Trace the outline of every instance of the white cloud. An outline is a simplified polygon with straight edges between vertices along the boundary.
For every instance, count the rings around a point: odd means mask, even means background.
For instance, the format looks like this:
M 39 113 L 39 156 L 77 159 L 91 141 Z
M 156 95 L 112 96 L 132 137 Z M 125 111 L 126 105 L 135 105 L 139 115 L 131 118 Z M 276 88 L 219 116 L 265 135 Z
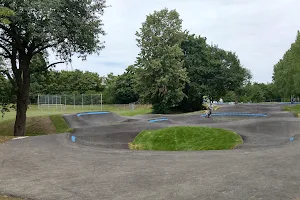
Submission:
M 155 10 L 159 10 L 164 8 L 175 9 L 179 12 L 183 22 L 183 28 L 187 29 L 196 34 L 204 36 L 208 38 L 208 42 L 212 42 L 227 50 L 235 51 L 238 55 L 243 65 L 251 70 L 254 76 L 254 81 L 265 82 L 270 82 L 273 70 L 273 66 L 282 56 L 296 37 L 296 33 L 299 27 L 298 21 L 300 14 L 297 9 L 300 5 L 300 2 L 296 0 L 190 0 L 154 0 L 150 1 L 132 0 L 107 0 L 112 7 L 108 8 L 103 16 L 104 28 L 108 35 L 104 37 L 106 47 L 99 55 L 88 56 L 88 60 L 83 62 L 78 59 L 74 58 L 72 66 L 75 69 L 87 70 L 97 72 L 101 75 L 105 75 L 111 72 L 115 74 L 122 74 L 127 66 L 134 63 L 139 50 L 136 44 L 135 32 L 141 27 L 141 23 L 145 21 L 147 15 L 151 13 Z M 66 65 L 60 65 L 57 69 L 65 69 Z M 52 56 L 50 60 L 55 60 Z

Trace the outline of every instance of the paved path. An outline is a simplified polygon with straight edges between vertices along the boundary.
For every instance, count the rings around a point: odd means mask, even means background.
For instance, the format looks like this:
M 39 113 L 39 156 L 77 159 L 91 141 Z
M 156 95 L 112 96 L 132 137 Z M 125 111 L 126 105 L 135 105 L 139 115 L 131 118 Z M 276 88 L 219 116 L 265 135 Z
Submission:
M 254 105 L 225 108 L 219 111 L 231 111 L 236 110 L 240 111 L 267 112 L 270 117 L 264 118 L 234 120 L 223 122 L 221 117 L 217 123 L 211 123 L 203 122 L 203 125 L 214 126 L 226 126 L 253 139 L 239 149 L 227 151 L 170 152 L 132 151 L 111 146 L 87 146 L 71 142 L 68 138 L 68 134 L 32 137 L 21 140 L 16 140 L 0 145 L 0 192 L 35 199 L 48 200 L 67 199 L 74 200 L 81 199 L 85 200 L 110 199 L 116 200 L 131 199 L 210 199 L 214 200 L 221 199 L 267 199 L 274 200 L 289 199 L 296 200 L 300 199 L 300 144 L 296 129 L 299 121 L 287 113 L 281 112 L 279 106 L 267 106 Z M 119 126 L 120 133 L 126 131 L 126 126 L 122 129 L 120 123 L 106 127 Z M 293 142 L 284 141 L 292 135 L 296 136 Z M 268 140 L 273 134 L 276 139 L 269 144 Z M 178 116 L 174 115 L 171 120 L 178 123 Z M 78 132 L 85 130 L 84 126 L 79 126 Z M 267 127 L 277 126 L 271 132 Z M 135 119 L 148 119 L 144 115 Z M 260 137 L 267 143 L 258 142 Z M 253 131 L 253 122 L 258 128 Z M 106 128 L 107 133 L 112 129 Z M 261 121 L 266 121 L 267 126 Z M 133 121 L 127 123 L 138 123 Z M 162 125 L 171 124 L 158 123 Z

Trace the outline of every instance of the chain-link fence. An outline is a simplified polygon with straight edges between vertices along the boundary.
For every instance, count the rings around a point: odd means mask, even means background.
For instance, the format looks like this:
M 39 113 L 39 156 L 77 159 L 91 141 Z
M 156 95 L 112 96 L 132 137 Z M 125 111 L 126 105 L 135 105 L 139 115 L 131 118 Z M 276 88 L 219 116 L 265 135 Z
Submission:
M 63 110 L 68 109 L 88 109 L 86 108 L 94 109 L 98 109 L 102 110 L 103 106 L 102 105 L 102 94 L 73 94 L 71 95 L 38 95 L 37 101 L 38 109 L 59 109 Z
M 61 95 L 41 95 L 39 94 L 37 98 L 37 102 L 36 103 L 38 107 L 39 110 L 134 110 L 139 107 L 144 105 L 134 104 L 136 103 L 126 104 L 103 104 L 104 102 L 103 101 L 102 94 L 83 94 Z M 34 101 L 33 104 L 35 104 Z

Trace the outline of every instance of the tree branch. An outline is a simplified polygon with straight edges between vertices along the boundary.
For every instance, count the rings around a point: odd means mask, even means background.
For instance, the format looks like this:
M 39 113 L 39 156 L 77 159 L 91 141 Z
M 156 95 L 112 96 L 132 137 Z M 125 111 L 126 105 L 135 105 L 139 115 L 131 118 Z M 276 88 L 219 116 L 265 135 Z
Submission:
M 46 67 L 42 67 L 42 66 L 33 72 L 34 73 L 38 73 L 44 71 L 57 64 L 61 64 L 66 62 L 60 61 L 60 62 L 56 62 L 51 64 Z
M 11 27 L 9 28 L 8 29 L 5 25 L 1 24 L 0 25 L 0 29 L 2 29 L 8 33 L 8 35 L 10 35 L 12 39 L 14 39 L 17 43 L 18 46 L 22 48 L 21 49 L 19 49 L 23 51 L 22 47 L 23 49 L 23 47 L 22 43 L 20 39 L 16 33 L 11 30 L 15 28 L 13 26 L 12 24 L 8 25 Z
M 48 69 L 53 66 L 57 64 L 61 64 L 66 62 L 63 61 L 59 61 L 61 62 L 56 62 L 49 65 L 44 69 Z
M 0 37 L 0 40 L 2 40 L 10 44 L 11 44 L 13 43 L 9 40 L 3 37 Z
M 3 45 L 0 43 L 0 48 L 1 48 L 9 55 L 6 55 L 11 57 L 12 55 L 10 51 Z
M 50 44 L 43 47 L 39 48 L 38 49 L 33 51 L 33 54 L 35 54 L 39 53 L 44 50 L 46 49 L 54 46 L 58 44 Z
M 0 53 L 0 57 L 1 56 L 6 59 L 8 58 L 12 58 L 6 54 L 2 53 Z

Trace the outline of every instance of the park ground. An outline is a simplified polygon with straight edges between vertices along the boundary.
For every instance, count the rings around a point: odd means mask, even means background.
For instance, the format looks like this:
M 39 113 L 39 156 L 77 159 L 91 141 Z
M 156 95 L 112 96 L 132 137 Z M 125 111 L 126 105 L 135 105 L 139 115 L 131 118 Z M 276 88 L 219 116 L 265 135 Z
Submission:
M 0 193 L 35 199 L 70 199 L 74 200 L 85 199 L 180 199 L 231 199 L 235 200 L 246 199 L 270 199 L 274 200 L 285 199 L 298 200 L 300 196 L 299 186 L 300 178 L 299 166 L 300 162 L 299 157 L 300 153 L 298 136 L 293 142 L 270 146 L 262 146 L 258 148 L 252 148 L 217 151 L 166 152 L 160 151 L 152 152 L 108 149 L 89 146 L 73 143 L 67 139 L 68 133 L 33 137 L 8 142 L 0 145 L 1 180 L 0 185 Z M 281 111 L 275 106 L 271 108 L 276 110 L 273 118 L 264 120 L 269 123 L 274 121 L 278 127 L 284 126 L 285 121 L 300 123 L 295 119 L 288 117 L 288 112 Z M 265 121 L 261 119 L 243 120 L 238 128 L 243 125 L 247 128 L 249 124 L 258 124 Z M 254 105 L 252 110 L 262 110 L 265 106 Z M 274 129 L 270 134 L 281 134 Z M 296 107 L 288 111 L 298 112 Z M 229 126 L 234 126 L 235 122 L 229 122 Z M 258 129 L 252 131 L 257 135 Z M 281 126 L 278 121 L 282 122 Z
M 92 106 L 76 106 L 75 108 L 72 106 L 67 106 L 66 109 L 55 108 L 45 109 L 38 109 L 38 105 L 30 105 L 27 114 L 27 123 L 26 127 L 27 131 L 27 136 L 48 135 L 46 134 L 61 133 L 72 131 L 67 125 L 62 117 L 62 114 L 69 114 L 82 112 L 97 111 L 101 110 L 114 112 L 120 115 L 125 116 L 131 116 L 151 113 L 151 106 L 145 105 L 137 105 L 134 111 L 130 109 L 129 105 L 114 105 Z M 0 119 L 0 143 L 8 141 L 14 138 L 13 135 L 13 128 L 16 111 L 12 110 L 9 112 L 5 113 L 4 118 Z

